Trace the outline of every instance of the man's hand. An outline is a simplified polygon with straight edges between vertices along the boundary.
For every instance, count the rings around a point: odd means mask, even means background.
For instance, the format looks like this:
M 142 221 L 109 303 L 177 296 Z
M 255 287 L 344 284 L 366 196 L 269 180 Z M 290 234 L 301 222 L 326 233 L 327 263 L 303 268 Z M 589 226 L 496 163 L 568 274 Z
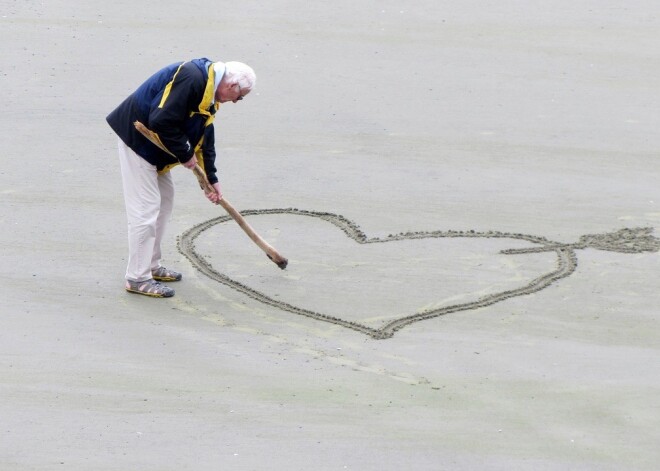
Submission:
M 217 183 L 212 184 L 213 189 L 214 187 L 215 192 L 211 193 L 206 193 L 206 197 L 212 202 L 216 204 L 222 199 L 222 195 L 221 188 L 219 182 Z
M 182 163 L 183 166 L 188 169 L 194 169 L 197 162 L 196 157 L 193 155 L 194 156 L 187 161 Z

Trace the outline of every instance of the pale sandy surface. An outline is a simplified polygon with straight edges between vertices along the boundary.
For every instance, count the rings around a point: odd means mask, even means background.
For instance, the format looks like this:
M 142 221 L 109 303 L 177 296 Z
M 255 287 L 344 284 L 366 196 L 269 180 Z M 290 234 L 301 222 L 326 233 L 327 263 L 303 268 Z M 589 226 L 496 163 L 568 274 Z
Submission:
M 660 460 L 660 333 L 659 254 L 577 250 L 578 266 L 574 274 L 535 294 L 410 325 L 385 340 L 267 306 L 200 274 L 176 248 L 176 235 L 222 212 L 202 198 L 191 173 L 176 168 L 177 202 L 163 261 L 186 274 L 172 300 L 155 300 L 124 293 L 125 220 L 114 138 L 103 117 L 148 75 L 167 63 L 201 56 L 249 62 L 259 74 L 257 89 L 242 104 L 224 106 L 218 118 L 219 165 L 226 196 L 238 209 L 294 208 L 343 214 L 373 238 L 409 231 L 470 230 L 528 234 L 573 244 L 583 235 L 645 225 L 660 232 L 660 84 L 660 8 L 656 1 L 410 2 L 225 2 L 125 1 L 0 1 L 0 86 L 2 91 L 0 197 L 0 470 L 27 470 L 655 470 Z M 504 256 L 468 239 L 359 247 L 317 220 L 270 216 L 253 222 L 260 232 L 292 260 L 286 272 L 278 271 L 236 228 L 214 227 L 198 243 L 216 267 L 288 301 L 373 326 L 401 314 L 508 288 L 543 272 L 554 259 L 546 255 Z

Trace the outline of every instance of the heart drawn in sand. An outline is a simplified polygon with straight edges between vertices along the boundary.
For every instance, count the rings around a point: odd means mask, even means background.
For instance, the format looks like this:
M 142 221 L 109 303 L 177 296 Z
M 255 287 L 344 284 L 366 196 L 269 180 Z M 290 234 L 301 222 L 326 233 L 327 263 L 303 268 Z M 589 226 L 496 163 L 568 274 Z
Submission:
M 363 322 L 358 322 L 295 305 L 285 300 L 275 299 L 279 295 L 267 294 L 265 289 L 259 289 L 219 271 L 213 267 L 207 258 L 196 251 L 195 241 L 199 236 L 215 226 L 231 220 L 230 216 L 221 216 L 199 224 L 186 231 L 179 237 L 178 248 L 198 270 L 212 279 L 228 286 L 262 303 L 299 315 L 334 324 L 363 333 L 375 339 L 385 339 L 393 336 L 396 331 L 410 324 L 448 314 L 485 307 L 510 298 L 535 293 L 572 274 L 577 268 L 577 250 L 587 248 L 626 253 L 657 252 L 660 248 L 660 239 L 653 237 L 651 228 L 628 228 L 605 234 L 594 234 L 582 236 L 578 242 L 570 244 L 553 242 L 541 237 L 516 233 L 464 231 L 441 231 L 400 233 L 381 238 L 370 238 L 353 222 L 340 215 L 329 213 L 286 208 L 278 209 L 244 210 L 240 213 L 244 216 L 289 215 L 301 216 L 330 223 L 341 230 L 350 239 L 360 245 L 383 244 L 390 242 L 428 239 L 463 240 L 478 240 L 509 239 L 520 245 L 521 241 L 525 243 L 526 247 L 500 250 L 503 255 L 553 253 L 556 259 L 551 270 L 526 280 L 524 284 L 481 295 L 473 299 L 453 304 L 428 307 L 414 312 L 400 313 L 379 327 L 372 327 Z

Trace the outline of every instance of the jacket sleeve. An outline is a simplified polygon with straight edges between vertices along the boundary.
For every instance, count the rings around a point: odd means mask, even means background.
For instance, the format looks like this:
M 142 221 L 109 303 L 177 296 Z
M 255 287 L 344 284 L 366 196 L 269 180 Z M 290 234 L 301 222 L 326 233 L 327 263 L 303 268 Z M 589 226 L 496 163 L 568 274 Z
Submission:
M 184 124 L 191 111 L 195 109 L 195 104 L 199 102 L 203 93 L 204 82 L 196 75 L 194 69 L 184 64 L 177 72 L 172 80 L 166 87 L 160 99 L 152 102 L 149 117 L 149 126 L 157 135 L 166 148 L 181 162 L 187 162 L 194 154 L 194 150 L 184 131 Z
M 202 151 L 205 171 L 208 179 L 211 184 L 217 183 L 218 179 L 216 175 L 217 170 L 215 166 L 216 153 L 215 148 L 215 144 L 214 127 L 212 123 L 205 128 L 203 145 L 202 146 Z

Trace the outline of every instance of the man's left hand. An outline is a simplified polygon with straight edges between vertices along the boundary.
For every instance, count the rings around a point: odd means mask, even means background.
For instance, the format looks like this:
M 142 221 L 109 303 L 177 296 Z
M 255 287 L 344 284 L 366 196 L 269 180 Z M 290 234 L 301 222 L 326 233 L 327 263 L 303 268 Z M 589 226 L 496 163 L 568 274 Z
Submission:
M 215 204 L 216 204 L 221 200 L 223 196 L 222 195 L 221 188 L 219 182 L 212 184 L 213 189 L 214 187 L 215 192 L 211 193 L 206 193 L 207 200 L 208 199 Z
M 190 169 L 194 169 L 197 163 L 197 161 L 194 155 L 193 156 L 193 157 L 187 161 L 181 163 L 185 168 Z

